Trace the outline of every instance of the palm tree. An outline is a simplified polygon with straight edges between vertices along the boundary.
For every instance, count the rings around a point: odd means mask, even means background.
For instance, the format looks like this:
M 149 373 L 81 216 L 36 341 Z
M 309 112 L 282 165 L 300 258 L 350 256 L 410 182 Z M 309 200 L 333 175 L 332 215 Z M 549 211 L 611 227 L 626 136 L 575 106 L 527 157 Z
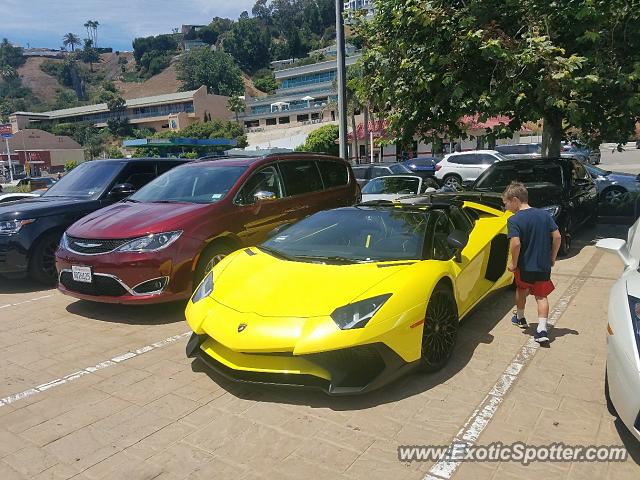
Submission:
M 235 113 L 236 122 L 239 123 L 239 113 L 245 111 L 245 104 L 243 99 L 239 96 L 231 96 L 228 101 L 228 109 Z
M 4 79 L 5 81 L 9 81 L 14 79 L 18 77 L 18 73 L 17 73 L 16 69 L 9 65 L 4 64 L 6 65 L 0 65 L 0 78 Z
M 79 37 L 72 33 L 68 33 L 64 35 L 63 40 L 63 45 L 66 47 L 71 46 L 72 52 L 75 51 L 75 47 L 77 44 L 77 46 L 81 45 L 81 42 Z
M 87 34 L 89 39 L 92 40 L 93 46 L 97 48 L 97 29 L 99 25 L 99 22 L 95 20 L 87 20 L 83 26 L 87 29 Z

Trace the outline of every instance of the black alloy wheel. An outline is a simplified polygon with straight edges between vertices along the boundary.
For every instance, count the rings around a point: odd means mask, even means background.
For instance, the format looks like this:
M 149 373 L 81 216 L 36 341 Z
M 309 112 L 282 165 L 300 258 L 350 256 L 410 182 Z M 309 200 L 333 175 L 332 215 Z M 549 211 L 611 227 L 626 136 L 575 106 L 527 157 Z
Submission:
M 443 367 L 452 355 L 457 339 L 459 322 L 456 303 L 450 288 L 440 283 L 434 290 L 428 303 L 422 338 L 422 346 L 421 369 L 425 372 L 435 372 Z

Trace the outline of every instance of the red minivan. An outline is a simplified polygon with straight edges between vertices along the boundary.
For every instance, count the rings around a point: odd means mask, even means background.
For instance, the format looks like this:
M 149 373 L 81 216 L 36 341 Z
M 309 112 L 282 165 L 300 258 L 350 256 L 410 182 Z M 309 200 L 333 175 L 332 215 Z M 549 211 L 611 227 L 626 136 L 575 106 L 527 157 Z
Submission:
M 236 249 L 261 243 L 276 227 L 294 222 L 321 210 L 351 205 L 359 201 L 359 189 L 349 164 L 342 159 L 330 156 L 304 153 L 291 153 L 252 158 L 224 159 L 192 162 L 172 169 L 121 202 L 99 210 L 74 223 L 65 233 L 56 254 L 56 265 L 59 275 L 59 290 L 63 293 L 78 298 L 103 302 L 128 304 L 157 303 L 186 299 L 208 270 L 225 256 Z

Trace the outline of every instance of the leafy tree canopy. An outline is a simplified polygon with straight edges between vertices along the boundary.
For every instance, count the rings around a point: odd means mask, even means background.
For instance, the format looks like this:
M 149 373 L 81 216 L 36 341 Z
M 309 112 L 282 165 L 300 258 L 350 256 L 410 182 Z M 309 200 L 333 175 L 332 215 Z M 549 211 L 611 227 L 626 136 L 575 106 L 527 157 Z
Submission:
M 336 143 L 336 141 L 339 137 L 339 126 L 332 124 L 321 127 L 311 132 L 308 136 L 305 143 L 297 148 L 296 151 L 301 151 L 321 153 L 326 153 L 332 155 L 339 156 L 339 147 Z
M 244 83 L 242 77 L 242 72 L 231 56 L 226 53 L 205 48 L 194 48 L 182 56 L 177 64 L 177 77 L 181 84 L 181 91 L 195 90 L 205 84 L 211 93 L 228 96 L 235 95 L 242 95 L 244 91 Z
M 459 122 L 461 116 L 477 113 L 483 118 L 496 115 L 507 115 L 513 120 L 490 134 L 506 136 L 519 129 L 524 122 L 544 119 L 543 148 L 544 154 L 557 155 L 565 129 L 575 127 L 595 143 L 605 140 L 626 141 L 640 117 L 640 6 L 637 0 L 576 0 L 560 2 L 549 0 L 506 0 L 448 1 L 386 0 L 376 4 L 376 15 L 371 22 L 360 22 L 355 30 L 363 37 L 365 48 L 363 63 L 365 74 L 358 88 L 360 95 L 387 111 L 392 130 L 400 140 L 407 140 L 417 134 L 424 138 L 437 132 L 451 136 L 463 136 L 465 132 Z

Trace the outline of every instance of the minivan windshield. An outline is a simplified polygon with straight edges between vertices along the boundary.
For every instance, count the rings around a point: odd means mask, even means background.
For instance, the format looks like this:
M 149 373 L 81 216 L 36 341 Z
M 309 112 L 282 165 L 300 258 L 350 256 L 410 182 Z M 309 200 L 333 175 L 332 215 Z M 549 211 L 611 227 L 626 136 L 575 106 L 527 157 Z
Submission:
M 419 194 L 420 178 L 402 177 L 380 177 L 372 180 L 365 185 L 362 190 L 362 194 Z
M 390 208 L 379 209 L 363 207 L 353 207 L 319 212 L 287 228 L 265 242 L 259 247 L 268 253 L 291 260 L 330 263 L 353 263 L 418 259 L 422 258 L 428 218 L 428 212 L 401 211 Z
M 90 200 L 97 200 L 113 181 L 123 167 L 124 163 L 120 162 L 104 161 L 97 160 L 83 163 L 76 167 L 55 183 L 41 196 L 44 197 L 67 197 L 80 198 Z
M 138 202 L 177 202 L 211 204 L 219 201 L 224 198 L 231 188 L 246 170 L 247 166 L 221 166 L 193 164 L 186 166 L 175 168 L 160 176 L 132 195 L 129 199 Z

